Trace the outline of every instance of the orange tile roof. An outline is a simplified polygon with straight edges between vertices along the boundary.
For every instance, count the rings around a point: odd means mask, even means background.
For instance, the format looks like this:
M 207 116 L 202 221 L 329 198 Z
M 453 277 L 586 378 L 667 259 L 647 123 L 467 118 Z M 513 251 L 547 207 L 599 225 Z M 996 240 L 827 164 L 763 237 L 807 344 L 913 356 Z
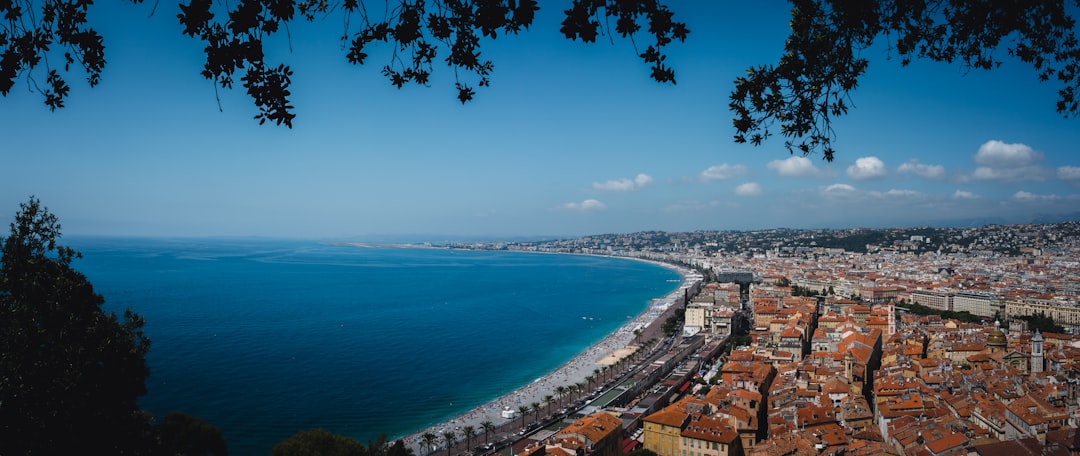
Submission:
M 582 418 L 576 421 L 562 430 L 559 434 L 575 434 L 582 435 L 594 442 L 598 442 L 604 439 L 621 428 L 622 423 L 619 419 L 608 413 L 604 412 L 598 412 Z
M 926 447 L 935 454 L 941 453 L 947 450 L 967 444 L 968 440 L 963 434 L 956 433 L 952 433 L 944 437 L 933 441 L 927 442 Z
M 689 415 L 673 407 L 669 406 L 657 412 L 645 417 L 643 421 L 660 424 L 666 426 L 681 428 L 689 417 Z
M 682 431 L 681 436 L 699 440 L 729 444 L 733 443 L 738 437 L 738 432 L 724 420 L 718 418 L 706 416 L 696 416 Z

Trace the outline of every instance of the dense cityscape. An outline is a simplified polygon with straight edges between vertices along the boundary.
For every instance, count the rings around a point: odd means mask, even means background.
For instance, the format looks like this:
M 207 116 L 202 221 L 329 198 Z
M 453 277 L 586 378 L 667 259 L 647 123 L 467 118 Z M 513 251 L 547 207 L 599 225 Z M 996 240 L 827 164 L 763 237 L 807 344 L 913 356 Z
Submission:
M 644 232 L 541 242 L 470 244 L 451 247 L 625 256 L 679 265 L 697 270 L 680 301 L 655 303 L 663 321 L 682 323 L 666 337 L 642 342 L 636 354 L 624 362 L 626 373 L 612 379 L 572 407 L 528 427 L 508 439 L 473 450 L 508 454 L 613 456 L 636 450 L 669 456 L 786 455 L 804 454 L 857 455 L 1080 455 L 1080 342 L 1076 335 L 1080 327 L 1080 222 L 1043 225 L 999 225 L 974 228 L 939 228 L 816 230 L 782 229 L 746 232 Z

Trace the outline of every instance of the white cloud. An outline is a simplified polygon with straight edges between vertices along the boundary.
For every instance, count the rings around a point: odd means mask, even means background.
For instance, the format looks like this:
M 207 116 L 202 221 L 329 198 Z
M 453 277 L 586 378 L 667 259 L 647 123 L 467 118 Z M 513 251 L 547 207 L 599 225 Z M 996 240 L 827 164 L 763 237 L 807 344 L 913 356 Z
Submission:
M 941 165 L 929 165 L 920 163 L 917 159 L 912 159 L 898 167 L 897 172 L 904 173 L 910 172 L 927 179 L 940 179 L 944 177 L 945 173 L 944 167 Z
M 1010 144 L 997 140 L 990 140 L 980 146 L 979 150 L 974 157 L 974 161 L 979 165 L 993 168 L 1014 167 L 1020 167 L 1032 165 L 1042 160 L 1044 156 L 1025 144 L 1019 143 Z
M 1058 179 L 1080 185 L 1080 167 L 1070 166 L 1061 166 L 1056 169 L 1056 174 Z
M 735 188 L 735 194 L 742 196 L 758 196 L 762 194 L 762 189 L 760 185 L 753 182 L 748 182 L 740 185 Z
M 857 190 L 852 186 L 847 184 L 843 184 L 837 183 L 839 184 L 833 184 L 828 186 L 823 189 L 827 192 L 834 191 L 843 191 L 848 192 Z
M 846 172 L 849 177 L 855 180 L 866 180 L 884 177 L 887 173 L 885 165 L 881 160 L 873 156 L 858 158 L 855 162 L 847 168 Z
M 596 211 L 605 209 L 606 207 L 603 203 L 595 199 L 587 199 L 579 203 L 575 202 L 570 202 L 566 203 L 561 206 L 563 209 L 587 212 Z
M 652 183 L 653 179 L 651 176 L 644 174 L 639 174 L 632 179 L 627 178 L 616 180 L 609 180 L 603 183 L 597 182 L 593 182 L 592 187 L 597 190 L 616 191 L 629 191 L 644 187 Z
M 856 188 L 847 184 L 836 183 L 822 188 L 821 193 L 826 196 L 846 196 L 853 195 L 857 192 Z
M 765 167 L 776 172 L 781 176 L 796 177 L 823 177 L 831 174 L 826 171 L 816 168 L 810 160 L 804 157 L 798 156 L 794 156 L 787 159 L 770 161 Z
M 1041 195 L 1028 192 L 1022 190 L 1017 192 L 1011 197 L 1015 200 L 1021 202 L 1037 202 L 1054 201 L 1059 198 L 1056 194 L 1045 195 Z
M 976 199 L 981 197 L 973 193 L 967 191 L 963 191 L 958 189 L 952 195 L 952 199 Z
M 970 178 L 978 180 L 985 180 L 1011 182 L 1042 181 L 1046 179 L 1049 173 L 1047 169 L 1037 166 L 1006 167 L 998 168 L 982 166 L 976 168 Z
M 745 174 L 747 170 L 746 166 L 740 164 L 738 165 L 729 165 L 725 163 L 724 164 L 711 166 L 701 173 L 701 180 L 720 180 L 729 179 L 739 175 Z
M 991 140 L 981 146 L 973 159 L 978 166 L 970 176 L 970 179 L 991 181 L 1012 182 L 1043 181 L 1052 176 L 1051 170 L 1038 165 L 1043 159 L 1043 154 L 1034 150 L 1029 146 L 1020 143 L 1010 144 L 995 140 Z
M 916 198 L 926 196 L 922 193 L 914 190 L 904 189 L 891 189 L 884 193 L 884 195 L 893 197 Z

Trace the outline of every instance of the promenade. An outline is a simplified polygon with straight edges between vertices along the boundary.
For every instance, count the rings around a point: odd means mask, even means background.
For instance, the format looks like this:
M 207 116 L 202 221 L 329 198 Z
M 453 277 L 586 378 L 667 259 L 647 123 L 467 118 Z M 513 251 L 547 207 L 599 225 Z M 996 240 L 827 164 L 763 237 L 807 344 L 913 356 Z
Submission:
M 651 305 L 640 315 L 552 372 L 533 382 L 459 416 L 401 438 L 419 456 L 447 450 L 443 434 L 453 431 L 458 440 L 450 454 L 456 454 L 468 451 L 463 430 L 470 425 L 475 432 L 470 445 L 476 447 L 485 443 L 485 433 L 482 423 L 490 422 L 497 428 L 486 440 L 493 442 L 520 431 L 523 421 L 518 411 L 520 406 L 531 409 L 524 420 L 525 425 L 535 421 L 530 405 L 539 402 L 541 419 L 560 408 L 559 403 L 569 403 L 568 399 L 559 400 L 556 392 L 559 387 L 571 387 L 579 383 L 586 383 L 586 379 L 600 369 L 633 352 L 632 346 L 635 338 L 634 329 L 643 328 L 639 339 L 644 341 L 660 337 L 663 313 L 655 308 L 662 303 L 674 303 L 683 298 L 683 289 L 687 284 L 689 272 L 667 264 L 655 263 L 662 266 L 677 270 L 682 277 L 682 285 L 664 298 Z M 437 436 L 433 448 L 423 448 L 422 436 L 425 432 Z M 503 410 L 513 411 L 513 418 L 503 418 Z M 551 395 L 554 403 L 549 407 L 543 399 Z

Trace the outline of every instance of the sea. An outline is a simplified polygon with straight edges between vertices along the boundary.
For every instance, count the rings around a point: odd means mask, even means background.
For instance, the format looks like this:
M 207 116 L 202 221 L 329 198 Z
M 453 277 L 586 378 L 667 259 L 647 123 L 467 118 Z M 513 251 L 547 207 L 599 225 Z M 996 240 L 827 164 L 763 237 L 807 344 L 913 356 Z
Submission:
M 105 299 L 105 310 L 120 313 L 129 307 L 145 319 L 145 334 L 150 338 L 148 393 L 139 400 L 140 407 L 160 418 L 173 410 L 196 416 L 222 429 L 232 455 L 267 455 L 275 444 L 302 430 L 321 428 L 368 443 L 382 434 L 393 440 L 459 415 L 538 379 L 613 332 L 679 286 L 679 273 L 655 264 L 611 257 L 426 248 L 362 247 L 317 241 L 264 239 L 178 239 L 71 237 L 62 240 L 84 255 L 73 264 Z

